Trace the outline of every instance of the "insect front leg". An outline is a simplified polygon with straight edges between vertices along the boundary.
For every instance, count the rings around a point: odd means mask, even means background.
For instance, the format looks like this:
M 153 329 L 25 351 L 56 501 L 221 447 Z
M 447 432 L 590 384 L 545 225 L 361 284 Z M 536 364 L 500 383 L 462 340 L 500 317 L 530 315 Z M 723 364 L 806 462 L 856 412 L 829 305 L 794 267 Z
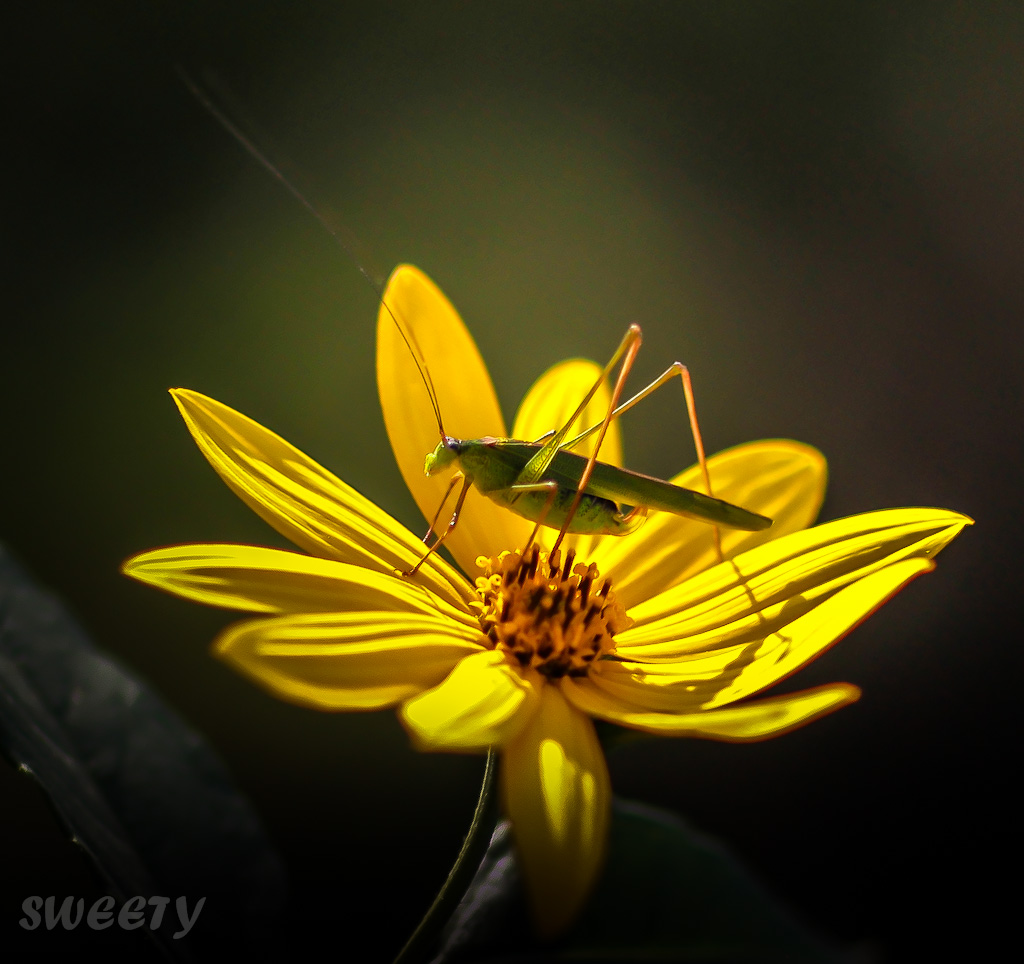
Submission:
M 452 491 L 457 483 L 465 478 L 465 474 L 461 471 L 457 471 L 453 473 L 443 497 L 431 521 L 427 531 L 422 540 L 426 545 L 431 535 L 435 532 L 437 524 Z M 455 515 L 449 524 L 449 528 L 453 526 L 455 521 Z M 460 506 L 462 496 L 460 496 Z
M 413 568 L 402 573 L 403 576 L 409 577 L 415 574 L 429 557 L 436 551 L 455 528 L 462 510 L 465 499 L 472 481 L 462 473 L 458 471 L 453 477 L 438 510 L 424 539 L 424 543 L 434 529 L 449 495 L 457 481 L 462 480 L 462 487 L 458 496 L 453 514 L 444 532 L 439 536 Z

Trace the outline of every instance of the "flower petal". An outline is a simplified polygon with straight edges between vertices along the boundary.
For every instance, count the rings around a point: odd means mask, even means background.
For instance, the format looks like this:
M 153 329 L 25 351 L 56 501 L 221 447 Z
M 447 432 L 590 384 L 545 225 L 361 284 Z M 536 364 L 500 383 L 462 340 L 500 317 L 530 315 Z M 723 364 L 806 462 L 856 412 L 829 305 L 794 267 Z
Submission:
M 447 620 L 421 614 L 385 612 L 292 615 L 246 621 L 227 628 L 214 644 L 214 653 L 279 698 L 319 710 L 370 710 L 390 707 L 438 684 L 461 659 L 480 651 L 479 636 Z
M 789 440 L 767 440 L 743 444 L 716 454 L 707 460 L 714 496 L 773 519 L 771 528 L 757 532 L 720 528 L 723 551 L 727 558 L 811 525 L 818 514 L 825 492 L 827 469 L 824 457 L 813 447 Z M 644 526 L 636 533 L 625 537 L 603 536 L 595 546 L 590 557 L 603 572 L 614 578 L 616 596 L 628 607 L 680 583 L 718 563 L 713 526 L 665 512 L 652 512 Z M 700 466 L 694 465 L 671 480 L 674 485 L 705 492 Z
M 530 388 L 519 406 L 513 428 L 513 437 L 527 441 L 536 441 L 551 431 L 562 427 L 601 375 L 603 369 L 593 361 L 582 359 L 569 359 L 549 368 Z M 569 438 L 601 422 L 607 413 L 611 398 L 611 390 L 606 380 L 601 385 L 570 432 Z M 616 419 L 610 423 L 600 453 L 600 461 L 618 466 L 622 466 L 622 444 L 619 424 Z M 572 451 L 585 457 L 592 455 L 596 439 L 596 434 L 580 442 Z
M 526 723 L 536 706 L 536 684 L 525 677 L 519 668 L 510 664 L 502 651 L 488 650 L 464 658 L 441 684 L 402 706 L 401 717 L 420 750 L 480 750 L 503 744 Z
M 725 705 L 765 689 L 804 666 L 844 636 L 914 577 L 935 567 L 929 559 L 908 559 L 879 570 L 838 591 L 800 616 L 800 607 L 785 607 L 762 625 L 751 640 L 749 627 L 742 625 L 732 638 L 725 632 L 720 647 L 687 655 L 672 663 L 600 661 L 589 674 L 594 686 L 623 705 L 638 710 L 678 713 L 693 712 Z
M 443 616 L 471 628 L 479 624 L 463 607 L 456 607 L 404 577 L 326 559 L 271 548 L 226 544 L 172 546 L 141 553 L 124 562 L 123 572 L 139 581 L 201 603 L 256 612 L 337 612 L 342 610 L 418 612 Z
M 449 300 L 425 274 L 409 264 L 396 267 L 386 286 L 378 316 L 377 367 L 378 388 L 387 432 L 403 477 L 425 517 L 430 521 L 438 510 L 451 476 L 451 470 L 429 477 L 424 474 L 424 458 L 439 444 L 439 434 L 430 399 L 409 347 L 398 328 L 399 322 L 412 345 L 417 346 L 435 390 L 445 433 L 459 439 L 473 439 L 506 434 L 495 391 L 475 344 Z M 528 537 L 531 524 L 473 491 L 469 493 L 458 525 L 445 544 L 466 573 L 475 573 L 477 555 L 496 555 L 502 550 L 522 544 Z
M 712 739 L 733 742 L 751 742 L 777 736 L 802 726 L 857 700 L 861 691 L 851 684 L 835 683 L 794 693 L 703 712 L 678 714 L 626 710 L 608 695 L 589 685 L 590 680 L 571 680 L 566 688 L 567 698 L 581 711 L 620 725 L 659 735 Z
M 511 822 L 518 855 L 538 932 L 543 937 L 554 937 L 570 925 L 591 891 L 603 863 L 607 842 L 611 795 L 608 771 L 592 722 L 568 703 L 557 686 L 547 683 L 540 688 L 540 707 L 520 733 L 505 747 L 502 759 L 502 792 L 505 810 Z
M 377 506 L 274 433 L 231 408 L 192 390 L 172 389 L 171 394 L 199 448 L 230 488 L 253 510 L 285 537 L 315 556 L 335 559 L 390 574 L 411 569 L 424 554 L 423 543 Z M 452 567 L 433 554 L 412 579 L 455 605 L 473 598 L 471 587 Z
M 513 438 L 535 441 L 551 431 L 560 428 L 570 417 L 602 373 L 602 367 L 591 361 L 583 359 L 571 359 L 553 366 L 538 379 L 523 398 L 516 416 L 513 431 Z M 601 385 L 570 432 L 569 438 L 600 422 L 607 414 L 611 399 L 611 389 L 606 380 Z M 600 461 L 617 466 L 622 466 L 622 444 L 620 424 L 617 420 L 610 423 L 600 451 Z M 566 549 L 572 548 L 583 558 L 590 558 L 593 537 L 568 535 L 565 542 Z M 587 458 L 593 453 L 597 438 L 596 434 L 578 444 L 572 451 Z M 548 530 L 551 534 L 547 544 L 553 543 L 555 530 Z
M 876 511 L 831 522 L 778 539 L 728 560 L 629 610 L 635 626 L 617 636 L 617 652 L 627 659 L 678 659 L 684 653 L 707 649 L 710 642 L 699 635 L 752 616 L 759 623 L 763 612 L 773 619 L 772 607 L 787 605 L 806 612 L 816 600 L 904 558 L 931 558 L 972 520 L 958 513 L 932 508 L 907 508 Z M 750 638 L 756 637 L 756 624 L 751 622 Z

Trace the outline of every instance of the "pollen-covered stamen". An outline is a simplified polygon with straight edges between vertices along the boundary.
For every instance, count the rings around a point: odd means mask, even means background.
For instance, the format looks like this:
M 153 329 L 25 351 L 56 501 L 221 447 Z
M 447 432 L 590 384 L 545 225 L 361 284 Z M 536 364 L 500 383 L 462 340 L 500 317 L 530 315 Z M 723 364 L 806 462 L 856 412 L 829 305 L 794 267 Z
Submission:
M 534 546 L 525 557 L 518 551 L 501 553 L 497 558 L 479 557 L 478 562 L 485 574 L 475 579 L 480 602 L 475 604 L 484 636 L 496 648 L 501 648 L 512 655 L 521 666 L 534 668 L 549 678 L 586 675 L 592 662 L 613 649 L 615 634 L 629 627 L 632 622 L 614 596 L 609 579 L 602 579 L 594 564 L 575 563 L 574 550 L 569 550 L 562 562 L 559 550 L 550 555 Z

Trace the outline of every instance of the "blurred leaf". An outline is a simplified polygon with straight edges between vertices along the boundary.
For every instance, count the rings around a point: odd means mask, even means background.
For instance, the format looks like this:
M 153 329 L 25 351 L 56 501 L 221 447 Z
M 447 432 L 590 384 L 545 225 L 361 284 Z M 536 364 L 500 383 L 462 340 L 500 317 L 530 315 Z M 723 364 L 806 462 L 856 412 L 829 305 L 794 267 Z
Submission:
M 93 645 L 56 597 L 34 585 L 9 554 L 0 546 L 0 752 L 37 779 L 49 797 L 61 821 L 89 855 L 118 902 L 135 895 L 171 897 L 163 925 L 149 933 L 172 961 L 212 957 L 225 947 L 241 953 L 250 942 L 254 951 L 280 953 L 274 931 L 285 898 L 284 870 L 248 801 L 242 796 L 210 748 L 169 709 L 148 686 Z M 170 938 L 177 929 L 174 900 L 186 895 L 190 912 L 202 896 L 208 898 L 187 940 Z
M 829 947 L 789 915 L 721 844 L 695 832 L 673 814 L 630 802 L 614 800 L 609 855 L 605 872 L 581 919 L 563 940 L 540 946 L 530 937 L 528 913 L 507 822 L 500 825 L 477 875 L 449 925 L 444 946 L 433 964 L 567 961 L 633 964 L 644 961 L 731 964 L 833 964 L 862 960 Z

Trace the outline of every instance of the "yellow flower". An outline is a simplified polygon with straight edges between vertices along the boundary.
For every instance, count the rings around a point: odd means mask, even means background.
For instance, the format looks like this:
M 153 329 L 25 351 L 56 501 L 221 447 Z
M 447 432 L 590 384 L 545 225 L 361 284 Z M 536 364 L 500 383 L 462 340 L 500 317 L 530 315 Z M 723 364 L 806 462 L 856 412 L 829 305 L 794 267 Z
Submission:
M 230 626 L 214 644 L 219 656 L 282 699 L 323 710 L 368 710 L 396 706 L 417 747 L 429 750 L 502 752 L 502 803 L 512 825 L 538 931 L 549 937 L 567 928 L 585 900 L 601 868 L 609 822 L 610 780 L 591 716 L 651 733 L 737 741 L 759 740 L 788 731 L 858 699 L 857 687 L 841 683 L 748 701 L 816 657 L 916 575 L 933 568 L 931 558 L 971 520 L 948 510 L 920 508 L 873 512 L 811 528 L 824 494 L 825 462 L 816 450 L 791 441 L 744 444 L 710 459 L 715 495 L 776 520 L 762 533 L 722 531 L 726 563 L 718 564 L 710 525 L 658 512 L 634 536 L 568 536 L 559 559 L 547 558 L 554 531 L 545 529 L 538 550 L 519 557 L 532 525 L 472 491 L 448 548 L 469 579 L 434 553 L 412 579 L 401 576 L 424 555 L 421 541 L 389 515 L 272 432 L 226 406 L 195 392 L 176 388 L 171 392 L 199 448 L 233 491 L 267 522 L 308 554 L 241 545 L 191 545 L 152 550 L 127 561 L 126 574 L 199 602 L 268 615 Z M 428 364 L 448 433 L 461 439 L 506 434 L 491 379 L 466 328 L 438 288 L 417 269 L 403 265 L 391 277 L 383 301 L 408 324 Z M 439 441 L 429 399 L 389 313 L 382 306 L 378 326 L 378 383 L 388 433 L 404 477 L 426 517 L 434 516 L 448 480 L 423 475 L 423 458 Z M 600 369 L 577 359 L 553 368 L 529 391 L 517 416 L 511 436 L 533 440 L 565 420 Z M 601 453 L 603 461 L 621 463 L 619 429 L 613 424 Z M 590 425 L 609 404 L 606 392 L 595 398 L 585 418 Z M 672 480 L 688 488 L 701 488 L 696 467 Z

